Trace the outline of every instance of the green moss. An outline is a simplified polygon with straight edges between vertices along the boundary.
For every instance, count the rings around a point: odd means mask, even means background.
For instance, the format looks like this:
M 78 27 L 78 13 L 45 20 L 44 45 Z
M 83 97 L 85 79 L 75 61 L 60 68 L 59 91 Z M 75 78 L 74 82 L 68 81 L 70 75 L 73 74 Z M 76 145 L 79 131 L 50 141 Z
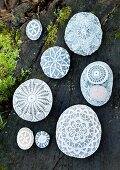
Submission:
M 0 170 L 6 170 L 6 167 L 1 165 L 0 166 Z
M 57 37 L 57 33 L 58 29 L 56 24 L 53 24 L 51 21 L 50 25 L 48 25 L 47 29 L 48 33 L 45 39 L 45 48 L 47 48 L 53 45 L 56 41 Z
M 60 10 L 59 8 L 57 11 L 56 13 L 55 11 L 55 16 L 57 17 L 56 22 L 62 26 L 63 26 L 65 22 L 69 17 L 71 13 L 72 12 L 71 7 L 67 6 L 69 7 L 65 7 Z
M 60 10 L 61 9 L 59 9 L 54 12 L 55 18 L 56 16 L 56 19 L 54 23 L 52 22 L 48 25 L 47 30 L 48 32 L 46 37 L 45 38 L 45 45 L 44 43 L 43 51 L 47 48 L 51 46 L 56 42 L 57 38 L 57 34 L 59 27 L 63 26 L 65 22 L 69 17 L 71 13 L 72 12 L 71 7 L 67 6 L 69 7 L 65 7 Z
M 16 60 L 19 55 L 19 47 L 21 42 L 18 37 L 19 32 L 17 31 L 12 30 L 8 31 L 4 26 L 3 29 L 1 33 L 0 34 L 0 102 L 7 100 L 8 100 L 9 96 L 10 98 L 11 93 L 11 89 L 15 82 L 15 77 L 14 79 L 13 75 L 16 69 L 17 61 L 18 60 Z
M 120 31 L 119 31 L 115 33 L 115 39 L 120 39 Z

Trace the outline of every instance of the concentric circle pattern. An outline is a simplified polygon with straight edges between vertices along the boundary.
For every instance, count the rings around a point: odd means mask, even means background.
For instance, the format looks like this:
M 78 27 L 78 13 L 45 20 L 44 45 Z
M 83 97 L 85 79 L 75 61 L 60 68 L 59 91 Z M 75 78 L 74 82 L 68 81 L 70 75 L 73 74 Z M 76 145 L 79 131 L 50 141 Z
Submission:
M 65 32 L 65 36 L 64 36 L 66 44 L 67 44 L 71 51 L 80 55 L 81 55 L 85 56 L 90 55 L 93 53 L 100 47 L 102 39 L 102 32 L 101 25 L 98 18 L 93 14 L 89 12 L 82 12 L 75 14 L 69 21 L 66 28 Z
M 23 128 L 21 128 L 18 133 L 17 136 L 17 143 L 19 147 L 23 150 L 27 150 L 28 149 L 33 145 L 34 141 L 34 137 L 33 133 L 29 128 L 25 127 Z
M 108 71 L 104 65 L 102 65 L 95 63 L 97 64 L 91 65 L 89 66 L 87 70 L 87 79 L 88 79 L 90 83 L 95 84 L 102 84 L 103 83 L 107 80 L 108 76 Z
M 39 38 L 42 32 L 42 26 L 39 20 L 35 19 L 33 19 L 27 24 L 26 31 L 26 35 L 27 35 L 29 39 L 34 40 L 40 39 Z
M 72 157 L 81 158 L 85 158 L 93 154 L 98 148 L 100 143 L 101 137 L 101 127 L 100 123 L 96 114 L 92 109 L 87 106 L 83 105 L 74 105 L 65 110 L 61 115 L 58 121 L 56 131 L 56 138 L 57 144 L 60 150 L 65 154 Z
M 70 58 L 69 54 L 64 48 L 56 46 L 53 47 L 49 48 L 43 53 L 43 54 L 41 58 L 41 60 L 40 64 L 44 73 L 49 77 L 51 78 L 58 79 L 63 78 L 68 72 L 70 65 Z
M 51 109 L 53 100 L 52 95 L 52 93 L 49 87 L 44 81 L 37 79 L 30 79 L 21 84 L 16 90 L 13 96 L 13 105 L 14 109 L 18 115 L 20 117 L 25 120 L 33 122 L 36 122 L 41 120 L 45 118 L 49 113 Z
M 35 137 L 35 139 L 36 145 L 40 148 L 44 148 L 48 146 L 49 144 L 50 139 L 50 135 L 46 132 L 44 131 L 40 131 L 39 133 L 38 131 Z

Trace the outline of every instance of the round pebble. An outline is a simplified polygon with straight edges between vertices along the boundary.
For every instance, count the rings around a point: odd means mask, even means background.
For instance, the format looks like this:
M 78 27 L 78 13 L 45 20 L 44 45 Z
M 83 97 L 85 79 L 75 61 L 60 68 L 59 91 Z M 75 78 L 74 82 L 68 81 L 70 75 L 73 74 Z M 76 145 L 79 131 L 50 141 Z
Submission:
M 46 132 L 44 131 L 40 131 L 39 133 L 38 131 L 35 137 L 35 141 L 36 145 L 40 148 L 44 148 L 48 146 L 49 144 L 50 139 L 50 135 Z
M 101 125 L 98 118 L 96 114 L 90 107 L 83 105 L 74 105 L 65 110 L 61 115 L 57 123 L 56 132 L 56 138 L 57 144 L 60 150 L 65 154 L 71 157 L 80 158 L 85 158 L 93 154 L 98 148 L 100 143 L 101 137 Z
M 13 107 L 15 111 L 18 115 L 20 117 L 25 120 L 32 122 L 36 122 L 44 119 L 50 112 L 52 106 L 53 100 L 52 93 L 49 87 L 44 81 L 37 79 L 30 79 L 21 84 L 16 90 L 13 96 Z
M 23 150 L 27 150 L 32 147 L 32 146 L 34 142 L 34 137 L 33 133 L 29 128 L 25 127 L 23 128 L 22 128 L 18 131 L 17 138 L 17 143 L 20 149 L 21 148 Z
M 68 52 L 63 48 L 58 46 L 54 46 L 54 47 L 49 48 L 42 54 L 41 59 L 40 66 L 41 64 L 42 69 L 45 74 L 46 75 L 51 78 L 58 79 L 63 78 L 68 72 L 70 65 L 70 57 Z
M 32 40 L 36 40 L 40 38 L 42 31 L 42 26 L 40 21 L 36 19 L 33 19 L 27 24 L 26 29 L 26 34 L 28 38 Z
M 90 89 L 90 93 L 88 94 L 90 94 L 90 98 L 94 100 L 101 101 L 105 101 L 106 97 L 107 99 L 108 94 L 106 88 L 104 86 L 96 85 L 94 87 L 93 85 Z
M 82 12 L 75 14 L 69 21 L 66 28 L 65 32 L 65 36 L 64 36 L 66 44 L 67 44 L 71 51 L 72 51 L 77 54 L 84 56 L 90 55 L 96 51 L 100 47 L 102 39 L 102 31 L 100 22 L 98 18 L 93 14 L 89 12 Z

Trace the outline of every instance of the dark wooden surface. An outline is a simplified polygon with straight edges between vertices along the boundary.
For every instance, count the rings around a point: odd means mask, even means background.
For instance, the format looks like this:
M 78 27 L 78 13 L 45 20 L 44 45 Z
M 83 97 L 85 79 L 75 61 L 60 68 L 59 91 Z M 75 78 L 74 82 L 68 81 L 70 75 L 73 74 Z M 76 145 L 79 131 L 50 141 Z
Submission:
M 59 29 L 57 41 L 55 45 L 63 46 L 68 50 L 71 56 L 71 65 L 69 73 L 63 79 L 57 80 L 50 79 L 45 76 L 42 71 L 40 67 L 39 62 L 40 58 L 39 51 L 41 44 L 41 40 L 34 42 L 28 41 L 24 34 L 24 26 L 21 28 L 23 32 L 22 38 L 25 39 L 22 48 L 21 54 L 21 58 L 20 62 L 22 66 L 31 65 L 35 57 L 37 57 L 33 65 L 32 69 L 32 73 L 30 78 L 38 78 L 43 80 L 48 83 L 53 92 L 54 100 L 52 109 L 48 117 L 42 121 L 35 123 L 26 122 L 18 117 L 13 110 L 10 114 L 7 126 L 0 134 L 0 170 L 2 170 L 3 167 L 9 170 L 119 170 L 120 168 L 120 38 L 115 38 L 116 33 L 120 31 L 120 14 L 119 1 L 110 1 L 112 0 L 104 1 L 96 1 L 92 0 L 88 1 L 74 1 L 66 0 L 65 3 L 71 6 L 73 11 L 72 14 L 81 11 L 91 11 L 95 13 L 100 19 L 102 23 L 103 35 L 103 39 L 102 44 L 98 51 L 90 56 L 86 57 L 79 56 L 71 52 L 65 44 L 64 41 L 64 30 L 66 25 Z M 77 159 L 66 156 L 58 149 L 55 138 L 56 124 L 59 117 L 64 110 L 70 106 L 78 103 L 88 105 L 96 112 L 98 116 L 102 126 L 102 138 L 100 146 L 96 153 L 95 152 L 92 156 L 85 159 Z M 113 92 L 111 98 L 107 104 L 101 107 L 95 107 L 91 106 L 87 103 L 83 97 L 80 89 L 80 85 L 79 81 L 81 73 L 86 66 L 93 61 L 103 61 L 109 64 L 113 71 L 114 75 L 114 83 Z M 16 137 L 18 130 L 24 126 L 29 127 L 35 133 L 40 130 L 45 130 L 50 134 L 51 138 L 50 145 L 44 149 L 40 149 L 34 144 L 32 148 L 27 151 L 23 151 L 19 149 L 16 143 Z M 46 27 L 47 22 L 51 21 L 47 17 L 49 14 L 49 10 L 45 17 L 40 18 L 43 22 L 43 26 Z M 115 13 L 113 9 L 114 9 L 115 7 Z M 51 19 L 53 17 L 50 15 Z

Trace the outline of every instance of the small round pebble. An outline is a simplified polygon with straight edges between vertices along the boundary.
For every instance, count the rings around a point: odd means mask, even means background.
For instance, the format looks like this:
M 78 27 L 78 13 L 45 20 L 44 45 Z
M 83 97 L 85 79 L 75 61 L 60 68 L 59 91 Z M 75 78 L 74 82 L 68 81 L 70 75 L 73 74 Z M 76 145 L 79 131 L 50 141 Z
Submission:
M 94 87 L 93 85 L 90 89 L 90 93 L 88 94 L 90 94 L 90 98 L 94 100 L 101 101 L 105 101 L 106 97 L 107 99 L 108 94 L 106 88 L 104 86 L 96 85 Z
M 28 38 L 32 40 L 36 40 L 40 38 L 42 31 L 42 26 L 40 21 L 36 19 L 33 19 L 27 24 L 26 29 L 26 34 Z
M 62 78 L 68 73 L 70 65 L 70 58 L 69 54 L 66 50 L 66 49 L 63 48 L 58 46 L 54 46 L 54 47 L 49 48 L 42 54 L 41 59 L 40 66 L 41 64 L 42 69 L 45 74 L 46 75 L 51 78 L 58 79 Z
M 49 144 L 50 139 L 50 135 L 46 132 L 44 131 L 40 131 L 39 133 L 38 131 L 35 137 L 35 141 L 36 145 L 40 148 L 44 148 L 48 146 Z
M 33 133 L 29 128 L 25 127 L 23 128 L 22 128 L 18 131 L 17 138 L 17 143 L 20 149 L 21 148 L 23 150 L 27 150 L 32 147 L 32 146 L 34 142 L 34 137 Z

